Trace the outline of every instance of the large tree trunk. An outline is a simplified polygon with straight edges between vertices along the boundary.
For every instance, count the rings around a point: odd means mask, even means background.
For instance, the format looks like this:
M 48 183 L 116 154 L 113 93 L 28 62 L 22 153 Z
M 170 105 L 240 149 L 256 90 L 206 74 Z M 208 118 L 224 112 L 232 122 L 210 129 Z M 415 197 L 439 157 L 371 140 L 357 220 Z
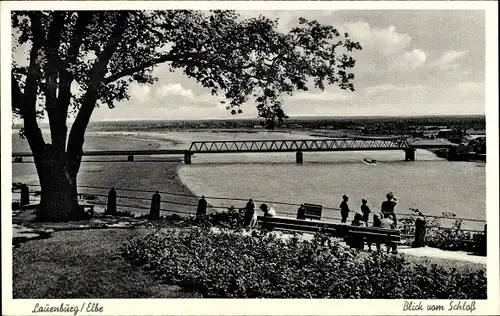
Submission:
M 46 145 L 46 149 L 39 159 L 39 176 L 42 194 L 38 218 L 39 220 L 48 221 L 63 221 L 88 219 L 89 215 L 80 208 L 78 204 L 76 173 L 71 172 L 65 159 L 59 155 L 53 150 L 51 145 Z
M 78 205 L 76 177 L 81 163 L 85 131 L 97 101 L 108 70 L 108 64 L 119 45 L 126 28 L 129 11 L 119 12 L 117 20 L 109 39 L 98 53 L 97 58 L 89 73 L 90 81 L 82 100 L 66 146 L 66 137 L 67 133 L 66 118 L 72 96 L 71 87 L 74 77 L 71 66 L 76 64 L 80 46 L 83 42 L 87 26 L 92 22 L 95 13 L 79 13 L 66 58 L 61 58 L 60 53 L 62 26 L 67 17 L 64 13 L 55 12 L 48 28 L 49 32 L 45 33 L 47 26 L 43 24 L 45 17 L 40 11 L 28 12 L 31 25 L 31 37 L 32 43 L 29 66 L 27 70 L 23 93 L 16 77 L 12 72 L 12 107 L 18 109 L 24 120 L 25 134 L 33 154 L 41 186 L 42 196 L 38 219 L 46 221 L 62 221 L 84 219 L 89 217 Z M 36 107 L 39 88 L 44 89 L 45 101 L 45 109 L 48 115 L 51 132 L 52 144 L 46 144 L 38 126 Z M 46 83 L 42 86 L 42 76 Z

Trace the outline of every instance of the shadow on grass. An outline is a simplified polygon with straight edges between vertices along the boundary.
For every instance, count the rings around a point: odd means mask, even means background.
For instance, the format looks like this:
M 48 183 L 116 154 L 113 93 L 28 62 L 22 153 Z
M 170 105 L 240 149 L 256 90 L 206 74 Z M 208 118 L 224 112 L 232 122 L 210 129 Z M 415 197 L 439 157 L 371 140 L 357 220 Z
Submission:
M 69 298 L 178 298 L 199 297 L 199 295 L 182 291 L 179 287 L 162 284 L 147 272 L 131 265 L 120 257 L 120 249 L 123 244 L 136 237 L 143 236 L 148 232 L 144 229 L 92 229 L 76 231 L 64 231 L 53 233 L 51 238 L 34 240 L 25 243 L 22 247 L 13 249 L 13 299 L 19 299 L 52 298 L 56 299 Z

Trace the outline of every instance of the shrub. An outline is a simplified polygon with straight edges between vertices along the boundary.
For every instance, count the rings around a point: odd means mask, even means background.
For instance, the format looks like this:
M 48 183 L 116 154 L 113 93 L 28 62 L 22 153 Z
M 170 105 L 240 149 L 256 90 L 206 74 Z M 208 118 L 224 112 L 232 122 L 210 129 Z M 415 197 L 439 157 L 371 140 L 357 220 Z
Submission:
M 426 222 L 426 230 L 425 245 L 444 250 L 475 252 L 481 252 L 481 240 L 485 233 L 475 233 L 467 232 L 462 229 L 462 220 L 455 220 L 451 228 L 443 227 L 438 218 L 425 216 L 417 209 L 409 208 L 416 215 L 399 219 L 402 234 L 407 235 L 414 235 L 415 231 L 415 225 L 416 217 L 423 218 Z M 456 217 L 456 214 L 446 212 L 448 213 L 442 213 L 442 217 L 448 218 L 452 218 Z M 411 240 L 408 240 L 408 245 L 411 245 Z
M 156 231 L 141 239 L 134 240 L 123 248 L 122 255 L 131 262 L 152 271 L 165 282 L 178 285 L 187 290 L 198 292 L 205 297 L 229 298 L 233 297 L 246 298 L 376 298 L 477 299 L 486 298 L 486 278 L 483 271 L 448 270 L 434 265 L 430 267 L 415 263 L 410 263 L 402 256 L 386 255 L 382 253 L 362 254 L 355 250 L 345 248 L 333 240 L 323 243 L 326 237 L 318 233 L 312 241 L 302 241 L 296 236 L 284 241 L 272 234 L 258 234 L 254 237 L 238 234 L 226 229 L 217 234 L 206 228 L 196 228 Z
M 181 223 L 182 226 L 189 226 L 208 227 L 215 226 L 224 228 L 233 229 L 242 228 L 244 224 L 244 209 L 227 209 L 229 210 L 215 212 L 207 215 L 199 216 L 193 216 L 183 217 Z M 166 220 L 179 221 L 176 219 L 166 218 Z
M 235 209 L 233 208 L 226 211 L 222 211 L 209 214 L 205 219 L 212 225 L 224 227 L 233 229 L 234 228 L 240 228 L 244 226 L 244 219 L 245 209 Z

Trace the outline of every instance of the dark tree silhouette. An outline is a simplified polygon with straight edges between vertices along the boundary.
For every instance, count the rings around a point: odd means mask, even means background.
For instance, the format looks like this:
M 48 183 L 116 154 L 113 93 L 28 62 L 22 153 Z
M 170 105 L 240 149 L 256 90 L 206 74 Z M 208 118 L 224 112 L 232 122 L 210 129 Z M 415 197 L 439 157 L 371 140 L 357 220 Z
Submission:
M 165 11 L 18 11 L 12 13 L 14 51 L 27 47 L 26 63 L 12 64 L 12 109 L 24 122 L 22 133 L 27 139 L 33 154 L 42 192 L 40 215 L 44 220 L 69 220 L 82 218 L 84 214 L 78 206 L 76 177 L 81 163 L 85 131 L 95 107 L 101 105 L 113 108 L 117 102 L 129 98 L 128 88 L 131 83 L 152 84 L 158 79 L 152 76 L 152 69 L 159 64 L 168 63 L 171 70 L 179 69 L 216 95 L 222 95 L 228 100 L 227 107 L 233 114 L 241 113 L 240 105 L 248 101 L 255 101 L 259 114 L 270 127 L 286 118 L 282 105 L 282 95 L 308 89 L 308 84 L 324 90 L 324 84 L 336 84 L 342 89 L 354 90 L 352 82 L 354 75 L 349 72 L 356 62 L 348 53 L 361 48 L 359 43 L 351 41 L 346 34 L 340 34 L 334 27 L 301 18 L 298 25 L 286 34 L 276 31 L 278 21 L 261 16 L 244 20 L 234 11 L 213 11 L 206 13 L 182 10 Z M 47 114 L 51 135 L 51 143 L 45 142 L 36 120 Z M 67 117 L 73 114 L 76 118 L 68 132 Z

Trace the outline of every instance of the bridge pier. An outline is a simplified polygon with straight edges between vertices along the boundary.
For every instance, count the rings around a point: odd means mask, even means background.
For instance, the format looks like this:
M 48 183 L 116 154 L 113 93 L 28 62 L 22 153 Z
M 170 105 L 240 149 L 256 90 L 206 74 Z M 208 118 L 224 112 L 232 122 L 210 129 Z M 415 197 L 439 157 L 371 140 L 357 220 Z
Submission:
M 448 148 L 448 159 L 449 161 L 453 161 L 458 160 L 458 157 L 457 148 L 452 146 Z
M 296 154 L 296 163 L 299 164 L 303 164 L 303 153 L 301 151 L 297 151 Z
M 415 155 L 416 149 L 412 148 L 408 148 L 404 150 L 405 152 L 405 161 L 415 161 Z
M 184 164 L 191 164 L 191 159 L 192 153 L 188 151 L 184 153 Z

